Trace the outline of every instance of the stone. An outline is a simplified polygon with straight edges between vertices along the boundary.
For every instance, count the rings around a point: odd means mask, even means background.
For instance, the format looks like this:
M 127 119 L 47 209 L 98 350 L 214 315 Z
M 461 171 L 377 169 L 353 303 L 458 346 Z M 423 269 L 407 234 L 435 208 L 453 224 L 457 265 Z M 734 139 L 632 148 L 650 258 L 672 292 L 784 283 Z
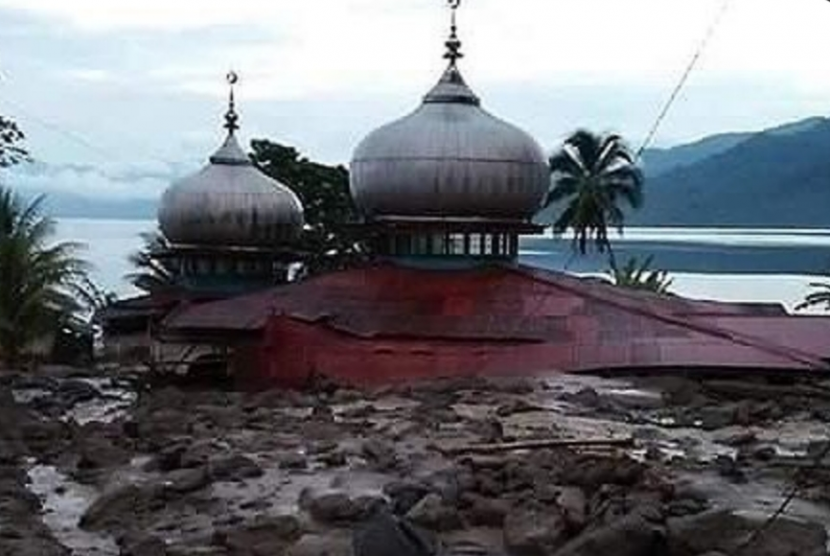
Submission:
M 555 501 L 558 506 L 562 509 L 569 531 L 574 532 L 579 532 L 588 524 L 587 507 L 587 499 L 585 493 L 581 488 L 575 487 L 559 487 L 559 491 Z
M 232 554 L 250 552 L 256 554 L 279 554 L 289 545 L 300 539 L 303 535 L 303 528 L 299 519 L 291 514 L 281 516 L 257 519 L 253 523 L 241 524 L 235 527 L 216 530 L 213 536 L 213 544 L 228 549 Z
M 564 470 L 561 475 L 561 483 L 578 486 L 591 491 L 603 485 L 610 485 L 631 486 L 635 484 L 643 477 L 645 470 L 645 465 L 629 458 L 587 457 L 575 461 Z
M 391 500 L 392 510 L 395 514 L 401 515 L 405 514 L 421 500 L 431 492 L 430 487 L 422 482 L 409 480 L 403 480 L 401 481 L 393 481 L 384 486 L 383 493 Z
M 377 511 L 365 524 L 355 530 L 352 539 L 353 552 L 355 556 L 434 556 L 436 548 L 434 539 L 415 527 L 405 519 L 397 518 L 385 510 Z
M 358 504 L 346 494 L 341 492 L 333 492 L 321 494 L 316 494 L 306 489 L 300 494 L 300 507 L 308 511 L 312 518 L 319 522 L 329 524 L 348 523 L 358 521 L 365 516 L 366 508 Z
M 589 531 L 575 538 L 553 554 L 557 556 L 594 556 L 603 555 L 626 556 L 650 556 L 658 554 L 673 554 L 665 551 L 664 547 L 665 543 L 664 532 L 659 526 L 654 525 L 639 515 L 633 514 L 620 519 L 606 526 Z
M 502 499 L 498 499 L 488 498 L 476 495 L 468 495 L 470 506 L 467 513 L 469 522 L 474 526 L 493 527 L 499 528 L 503 527 L 506 516 L 510 513 L 512 506 L 510 502 Z
M 215 481 L 237 481 L 261 477 L 264 473 L 261 467 L 251 459 L 245 456 L 236 455 L 228 457 L 218 458 L 210 461 L 207 466 L 208 472 L 211 478 Z
M 162 540 L 156 537 L 140 534 L 128 534 L 118 540 L 120 551 L 120 556 L 167 556 L 167 544 Z
M 291 546 L 284 552 L 285 556 L 354 556 L 351 535 L 346 531 L 332 531 L 324 534 L 309 534 L 302 537 L 298 542 Z M 270 556 L 277 553 L 272 552 L 270 553 L 262 553 L 262 556 Z
M 362 454 L 377 471 L 391 471 L 398 467 L 399 463 L 398 455 L 393 444 L 377 439 L 372 439 L 363 443 L 362 450 Z
M 727 431 L 721 434 L 715 434 L 713 437 L 714 442 L 733 447 L 742 447 L 750 445 L 757 441 L 757 435 L 751 430 L 746 430 L 736 431 Z
M 505 547 L 515 556 L 548 556 L 563 546 L 567 540 L 567 523 L 564 513 L 557 508 L 546 510 L 528 510 L 514 511 L 507 515 L 504 523 L 503 532 Z
M 668 529 L 669 553 L 673 556 L 695 556 L 709 552 L 722 552 L 732 554 L 741 550 L 743 554 L 750 554 L 754 556 L 825 556 L 828 537 L 825 529 L 821 524 L 797 521 L 786 517 L 780 517 L 771 523 L 753 539 L 753 535 L 764 525 L 765 521 L 742 516 L 726 510 L 718 510 L 690 517 L 668 519 Z
M 406 515 L 406 516 L 412 523 L 434 531 L 439 531 L 443 532 L 455 530 L 461 528 L 463 524 L 460 514 L 456 508 L 445 504 L 440 495 L 432 493 L 421 499 Z
M 122 526 L 126 524 L 133 525 L 139 516 L 161 509 L 165 506 L 167 499 L 163 485 L 150 485 L 146 486 L 128 485 L 104 493 L 96 499 L 83 515 L 80 521 L 80 527 L 89 530 L 99 530 Z
M 298 452 L 288 452 L 281 455 L 279 459 L 279 465 L 281 469 L 292 470 L 303 470 L 308 468 L 308 458 L 304 455 Z
M 712 431 L 725 428 L 731 425 L 735 422 L 735 418 L 736 412 L 735 407 L 727 405 L 725 406 L 709 406 L 701 409 L 698 414 L 698 419 L 703 430 Z

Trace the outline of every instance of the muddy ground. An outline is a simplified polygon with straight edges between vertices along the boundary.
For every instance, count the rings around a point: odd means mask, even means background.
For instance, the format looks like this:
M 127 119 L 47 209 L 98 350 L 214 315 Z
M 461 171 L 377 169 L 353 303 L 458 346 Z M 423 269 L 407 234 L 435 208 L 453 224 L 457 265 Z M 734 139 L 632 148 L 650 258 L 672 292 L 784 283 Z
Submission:
M 0 555 L 165 555 L 416 556 L 431 554 L 510 554 L 515 556 L 748 554 L 765 556 L 826 555 L 830 507 L 830 381 L 729 378 L 602 378 L 583 376 L 555 376 L 532 381 L 449 381 L 364 392 L 321 385 L 313 391 L 244 393 L 201 388 L 151 385 L 139 371 L 83 372 L 53 369 L 34 375 L 0 374 Z M 789 496 L 792 500 L 778 519 L 768 520 Z M 600 441 L 592 446 L 562 446 L 568 441 Z

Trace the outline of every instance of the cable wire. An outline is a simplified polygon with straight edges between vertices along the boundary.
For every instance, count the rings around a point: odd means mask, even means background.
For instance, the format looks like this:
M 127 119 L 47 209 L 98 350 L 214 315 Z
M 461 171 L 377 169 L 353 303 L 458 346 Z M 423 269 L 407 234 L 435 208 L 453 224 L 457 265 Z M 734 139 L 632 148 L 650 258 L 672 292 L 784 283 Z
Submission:
M 636 157 L 639 161 L 645 150 L 650 146 L 658 131 L 698 63 L 703 53 L 722 22 L 731 4 L 732 0 L 724 0 L 722 5 L 697 48 L 693 56 L 682 74 L 680 79 L 666 102 L 663 106 L 642 145 L 638 151 Z

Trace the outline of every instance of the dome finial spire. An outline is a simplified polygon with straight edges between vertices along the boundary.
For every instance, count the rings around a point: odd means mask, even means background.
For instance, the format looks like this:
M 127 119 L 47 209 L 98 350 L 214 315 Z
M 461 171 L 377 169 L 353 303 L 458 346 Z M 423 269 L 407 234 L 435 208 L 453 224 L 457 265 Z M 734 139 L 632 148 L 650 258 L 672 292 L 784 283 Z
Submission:
M 444 58 L 450 60 L 450 67 L 455 67 L 459 59 L 464 58 L 461 49 L 462 44 L 457 34 L 457 11 L 461 4 L 461 0 L 447 0 L 451 10 L 451 31 L 450 36 L 446 43 L 447 51 L 444 56 Z
M 225 117 L 225 123 L 224 127 L 232 134 L 239 128 L 239 117 L 235 110 L 234 86 L 239 82 L 239 76 L 235 71 L 231 71 L 226 75 L 226 79 L 230 87 L 229 98 L 229 107 Z

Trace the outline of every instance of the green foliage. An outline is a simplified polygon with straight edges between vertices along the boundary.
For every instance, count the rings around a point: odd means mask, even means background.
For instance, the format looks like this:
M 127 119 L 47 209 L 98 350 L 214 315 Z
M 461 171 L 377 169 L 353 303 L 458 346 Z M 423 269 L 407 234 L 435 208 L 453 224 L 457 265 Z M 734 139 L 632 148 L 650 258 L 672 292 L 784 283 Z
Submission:
M 609 273 L 614 283 L 618 286 L 632 289 L 648 291 L 660 294 L 668 294 L 673 281 L 665 270 L 653 270 L 650 268 L 654 258 L 650 256 L 641 262 L 635 257 L 629 258 L 623 266 L 611 269 Z
M 176 279 L 172 269 L 166 264 L 166 260 L 160 256 L 168 247 L 168 242 L 159 230 L 151 232 L 142 233 L 141 237 L 143 244 L 139 250 L 129 255 L 128 259 L 134 270 L 125 277 L 137 288 L 147 293 L 152 294 L 168 291 L 176 287 Z
M 24 139 L 24 135 L 15 122 L 1 115 L 0 116 L 0 168 L 4 168 L 23 161 L 28 160 L 28 152 L 18 145 Z
M 98 296 L 98 291 L 92 286 L 88 277 L 89 265 L 77 256 L 80 245 L 72 242 L 51 243 L 55 227 L 54 221 L 41 213 L 42 197 L 26 205 L 10 188 L 0 187 L 0 359 L 11 365 L 16 364 L 23 353 L 37 342 L 76 322 Z
M 803 302 L 795 308 L 799 311 L 814 307 L 824 306 L 825 310 L 830 311 L 830 284 L 826 283 L 811 283 L 810 286 L 814 290 L 806 296 Z
M 306 227 L 299 246 L 306 254 L 308 271 L 313 274 L 347 267 L 365 258 L 365 249 L 350 225 L 357 221 L 357 213 L 350 194 L 348 170 L 342 166 L 328 166 L 308 160 L 295 149 L 265 140 L 254 140 L 252 144 L 253 153 L 252 160 L 266 174 L 291 188 L 298 196 L 303 204 Z
M 553 224 L 553 233 L 560 235 L 571 229 L 574 234 L 573 244 L 574 250 L 584 255 L 592 242 L 600 253 L 612 251 L 608 236 L 608 227 L 616 227 L 621 234 L 625 216 L 621 207 L 624 203 L 633 208 L 640 208 L 643 200 L 643 174 L 635 164 L 634 156 L 618 135 L 597 135 L 581 129 L 569 137 L 560 151 L 549 159 L 553 182 L 544 202 L 545 208 L 561 204 L 561 212 Z

